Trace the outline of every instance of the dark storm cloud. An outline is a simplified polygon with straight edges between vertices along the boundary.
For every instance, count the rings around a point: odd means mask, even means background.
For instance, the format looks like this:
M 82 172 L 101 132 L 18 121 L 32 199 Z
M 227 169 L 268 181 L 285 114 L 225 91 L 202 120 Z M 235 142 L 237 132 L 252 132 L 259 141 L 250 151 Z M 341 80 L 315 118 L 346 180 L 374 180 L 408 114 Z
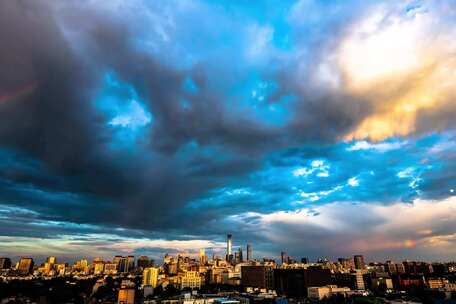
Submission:
M 126 23 L 74 4 L 60 11 L 66 33 L 53 14 L 58 9 L 44 3 L 20 2 L 2 2 L 0 40 L 8 43 L 0 55 L 3 69 L 0 73 L 2 95 L 13 95 L 25 86 L 33 86 L 30 91 L 4 101 L 0 106 L 0 141 L 2 146 L 23 153 L 40 163 L 40 171 L 50 177 L 46 180 L 40 175 L 9 167 L 2 172 L 5 178 L 2 184 L 2 202 L 13 203 L 42 212 L 44 217 L 81 223 L 114 224 L 139 228 L 164 227 L 174 222 L 172 213 L 187 201 L 220 182 L 210 180 L 210 176 L 242 174 L 256 165 L 253 159 L 238 157 L 222 160 L 195 155 L 186 163 L 180 163 L 170 153 L 193 139 L 204 145 L 232 145 L 242 150 L 244 146 L 262 146 L 271 136 L 261 125 L 228 115 L 213 94 L 207 91 L 201 82 L 198 96 L 189 96 L 193 106 L 190 111 L 183 112 L 179 105 L 179 95 L 183 95 L 181 87 L 184 75 L 160 64 L 150 56 L 135 50 L 130 41 L 132 33 Z M 104 70 L 113 70 L 124 80 L 134 85 L 146 102 L 155 119 L 151 142 L 153 148 L 167 153 L 147 159 L 136 159 L 110 151 L 106 148 L 111 132 L 105 125 L 105 119 L 91 103 Z M 67 38 L 77 35 L 78 50 Z
M 140 1 L 125 2 L 118 7 L 116 1 L 103 3 L 71 1 L 63 2 L 3 1 L 0 5 L 0 153 L 0 204 L 33 213 L 16 213 L 8 209 L 1 221 L 0 235 L 53 237 L 60 235 L 75 235 L 112 233 L 124 236 L 183 239 L 202 238 L 219 239 L 230 226 L 240 240 L 265 241 L 267 237 L 254 231 L 254 219 L 259 221 L 260 215 L 252 216 L 249 223 L 235 222 L 230 217 L 252 211 L 267 214 L 279 210 L 288 211 L 300 208 L 295 201 L 301 189 L 319 196 L 321 204 L 336 201 L 380 201 L 386 204 L 397 200 L 410 201 L 417 197 L 416 191 L 409 186 L 411 176 L 397 182 L 396 174 L 410 164 L 405 158 L 400 165 L 391 160 L 400 158 L 401 150 L 387 156 L 358 153 L 354 156 L 335 143 L 376 110 L 370 97 L 352 93 L 344 88 L 331 88 L 319 82 L 321 67 L 344 33 L 343 23 L 351 23 L 359 12 L 348 6 L 341 11 L 330 11 L 321 26 L 299 21 L 304 8 L 294 12 L 296 19 L 287 21 L 297 30 L 292 35 L 298 47 L 308 48 L 291 59 L 280 53 L 281 46 L 272 46 L 274 69 L 264 61 L 246 60 L 245 50 L 262 44 L 256 39 L 267 33 L 267 25 L 242 20 L 236 25 L 221 7 L 200 4 L 175 8 L 182 16 L 167 12 L 168 3 L 144 4 Z M 132 141 L 117 142 L 118 130 L 110 124 L 112 117 L 96 106 L 107 74 L 129 89 L 116 91 L 120 104 L 128 103 L 130 89 L 136 93 L 138 101 L 152 118 Z M 452 157 L 444 161 L 439 174 L 425 172 L 420 189 L 430 198 L 447 197 L 453 175 L 448 169 Z M 329 162 L 336 171 L 322 185 L 317 178 L 305 186 L 292 175 L 293 169 L 306 166 L 317 157 Z M 346 181 L 370 165 L 381 173 L 380 177 L 360 175 L 361 182 L 374 183 L 377 188 L 350 189 Z M 443 114 L 438 111 L 418 125 L 419 133 L 434 129 L 433 122 Z M 252 92 L 278 86 L 253 101 Z M 320 194 L 341 185 L 345 186 L 343 193 Z M 277 224 L 277 230 L 298 233 L 286 224 Z M 32 222 L 21 227 L 17 223 L 27 218 Z M 196 59 L 189 64 L 179 65 L 188 57 Z M 284 111 L 283 117 L 273 116 L 277 109 Z M 189 79 L 195 88 L 184 87 Z M 189 37 L 202 37 L 195 44 Z M 210 21 L 200 23 L 203 14 Z M 448 128 L 448 123 L 443 123 L 440 129 Z

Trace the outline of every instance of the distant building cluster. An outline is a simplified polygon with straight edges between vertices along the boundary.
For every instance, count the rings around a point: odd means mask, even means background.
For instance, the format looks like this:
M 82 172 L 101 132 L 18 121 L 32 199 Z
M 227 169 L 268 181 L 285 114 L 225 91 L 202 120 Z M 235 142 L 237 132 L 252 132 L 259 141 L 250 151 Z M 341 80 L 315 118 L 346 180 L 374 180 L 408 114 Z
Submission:
M 273 299 L 280 301 L 305 298 L 317 301 L 333 297 L 348 298 L 354 296 L 366 296 L 374 294 L 391 294 L 404 292 L 413 287 L 442 292 L 450 297 L 456 290 L 456 263 L 432 263 L 413 261 L 372 263 L 366 264 L 363 255 L 355 255 L 351 258 L 344 257 L 333 261 L 321 259 L 312 262 L 307 258 L 296 260 L 284 252 L 280 253 L 280 261 L 264 258 L 260 260 L 254 258 L 252 244 L 247 244 L 245 257 L 240 247 L 233 251 L 233 236 L 228 233 L 226 243 L 226 253 L 224 257 L 214 255 L 207 257 L 205 249 L 200 249 L 198 256 L 174 255 L 165 255 L 162 263 L 156 264 L 154 260 L 146 256 L 114 256 L 110 261 L 95 257 L 90 263 L 87 259 L 78 260 L 72 265 L 62 262 L 51 256 L 41 265 L 36 265 L 31 257 L 20 258 L 15 264 L 7 257 L 0 258 L 0 270 L 3 281 L 62 278 L 95 279 L 94 292 L 106 284 L 107 277 L 119 280 L 116 290 L 116 302 L 125 304 L 144 303 L 164 302 L 163 304 L 181 304 L 190 299 L 195 303 L 208 303 L 241 304 L 248 303 L 252 298 Z M 215 286 L 225 286 L 225 290 L 235 290 L 235 294 L 225 293 L 223 298 L 219 294 L 201 297 L 201 290 L 211 290 Z M 165 299 L 162 295 L 171 295 L 173 290 L 191 292 L 182 298 Z

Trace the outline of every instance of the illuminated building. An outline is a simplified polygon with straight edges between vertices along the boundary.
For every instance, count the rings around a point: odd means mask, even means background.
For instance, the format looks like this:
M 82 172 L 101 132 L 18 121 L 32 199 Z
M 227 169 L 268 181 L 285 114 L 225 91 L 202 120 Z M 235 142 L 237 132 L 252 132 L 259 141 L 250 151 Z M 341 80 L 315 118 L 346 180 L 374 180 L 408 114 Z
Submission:
M 448 279 L 440 278 L 431 278 L 427 280 L 426 285 L 431 289 L 440 289 L 445 287 L 449 283 Z
M 33 259 L 31 258 L 21 258 L 18 265 L 18 272 L 23 275 L 27 275 L 31 273 L 33 269 L 34 263 Z
M 54 266 L 57 273 L 57 274 L 62 276 L 65 275 L 67 267 L 67 264 L 65 263 L 61 263 L 59 264 L 55 264 L 55 266 Z
M 154 288 L 158 286 L 158 272 L 159 274 L 158 268 L 151 267 L 149 268 L 144 269 L 143 274 L 143 279 L 142 284 L 151 286 Z
M 339 286 L 349 287 L 350 288 L 354 290 L 364 290 L 365 288 L 363 273 L 362 272 L 358 270 L 359 271 L 352 271 L 349 273 L 336 273 L 334 277 L 335 281 L 335 283 Z
M 203 248 L 199 250 L 199 254 L 200 264 L 203 265 L 207 263 L 207 257 L 205 253 L 205 249 Z
M 348 270 L 346 269 L 351 269 L 353 267 L 353 263 L 351 259 L 347 258 L 338 258 L 338 262 L 339 262 L 343 269 Z
M 176 275 L 178 272 L 178 263 L 174 262 L 174 263 L 169 264 L 168 273 L 171 275 Z
M 364 280 L 363 275 L 364 274 L 360 271 L 358 270 L 351 273 L 351 274 L 353 277 L 354 285 L 354 289 L 359 290 L 364 290 L 365 288 Z
M 52 267 L 53 265 L 49 263 L 45 262 L 47 263 L 44 263 L 44 267 L 40 268 L 39 270 L 45 274 L 49 274 L 52 269 Z
M 363 255 L 355 255 L 354 258 L 354 263 L 355 269 L 363 269 L 365 268 L 365 264 Z
M 226 260 L 228 261 L 232 261 L 233 257 L 232 248 L 232 236 L 233 235 L 229 234 L 227 236 L 227 243 L 226 256 Z
M 117 272 L 117 264 L 115 263 L 105 263 L 104 266 L 104 274 L 116 274 Z
M 202 285 L 202 281 L 201 277 L 198 272 L 194 271 L 188 271 L 183 273 L 183 275 L 179 276 L 179 284 L 181 289 L 188 288 L 195 289 L 195 288 L 199 289 Z
M 98 262 L 94 262 L 94 274 L 100 274 L 104 273 L 104 267 L 105 265 L 103 261 L 96 261 Z
M 75 263 L 75 269 L 82 272 L 87 273 L 89 272 L 89 264 L 87 259 L 81 259 Z
M 308 298 L 315 300 L 321 300 L 325 298 L 329 298 L 333 295 L 338 294 L 342 294 L 344 295 L 350 292 L 350 288 L 346 287 L 338 287 L 335 285 L 327 285 L 329 286 L 317 287 L 308 287 Z
M 135 302 L 135 286 L 133 282 L 129 281 L 122 281 L 121 287 L 119 291 L 118 298 L 118 304 L 134 304 Z
M 405 272 L 405 268 L 403 263 L 397 263 L 396 266 L 396 270 L 398 274 L 406 273 Z
M 391 278 L 385 277 L 379 277 L 375 278 L 372 278 L 371 280 L 370 289 L 375 290 L 382 290 L 393 289 L 393 283 Z
M 48 263 L 52 265 L 57 263 L 57 261 L 56 257 L 52 256 L 49 256 L 46 261 Z

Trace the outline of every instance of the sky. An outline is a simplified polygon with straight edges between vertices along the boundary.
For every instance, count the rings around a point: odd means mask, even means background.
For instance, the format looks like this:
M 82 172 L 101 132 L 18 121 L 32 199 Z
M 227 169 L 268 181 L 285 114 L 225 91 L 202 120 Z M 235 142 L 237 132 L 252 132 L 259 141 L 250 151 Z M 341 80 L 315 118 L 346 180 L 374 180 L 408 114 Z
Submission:
M 187 0 L 37 1 L 0 1 L 0 255 L 44 257 L 51 254 L 66 259 L 129 254 L 162 257 L 164 253 L 194 253 L 201 249 L 224 256 L 225 236 L 230 232 L 237 247 L 252 243 L 255 257 L 279 257 L 281 250 L 296 258 L 341 257 L 364 253 L 367 260 L 412 259 L 438 261 L 456 258 L 456 1 L 315 1 L 307 0 L 221 1 Z

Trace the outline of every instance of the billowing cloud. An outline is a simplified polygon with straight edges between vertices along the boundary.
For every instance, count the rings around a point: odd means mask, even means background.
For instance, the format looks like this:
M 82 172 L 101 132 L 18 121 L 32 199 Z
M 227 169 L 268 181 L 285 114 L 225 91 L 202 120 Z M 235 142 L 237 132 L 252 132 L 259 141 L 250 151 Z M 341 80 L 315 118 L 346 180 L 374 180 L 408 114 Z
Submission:
M 414 7 L 410 4 L 389 6 L 384 4 L 375 5 L 366 16 L 352 25 L 338 47 L 336 59 L 347 90 L 366 97 L 374 105 L 373 113 L 364 118 L 347 137 L 352 138 L 368 138 L 376 140 L 435 130 L 438 131 L 448 127 L 454 128 L 453 121 L 446 113 L 454 113 L 455 85 L 456 46 L 454 42 L 454 10 L 448 10 L 448 4 L 439 3 L 434 5 L 418 4 Z M 430 117 L 437 115 L 434 119 Z
M 294 225 L 273 222 L 285 230 L 270 230 L 271 236 L 256 234 L 253 226 L 235 220 L 247 214 L 261 221 L 283 214 L 309 214 L 313 221 L 325 221 L 333 212 L 368 210 L 372 204 L 372 220 L 381 218 L 378 209 L 410 204 L 422 212 L 432 199 L 444 211 L 455 191 L 454 100 L 455 9 L 444 3 L 374 3 L 367 5 L 361 1 L 327 4 L 315 1 L 281 2 L 272 8 L 263 3 L 192 1 L 115 1 L 104 2 L 84 1 L 7 1 L 0 3 L 0 40 L 5 47 L 0 52 L 0 234 L 18 254 L 36 250 L 44 253 L 47 244 L 56 244 L 55 253 L 71 247 L 71 255 L 79 252 L 109 254 L 118 251 L 159 253 L 168 250 L 186 250 L 201 246 L 220 249 L 220 242 L 229 229 L 239 242 L 256 241 L 262 254 L 274 254 L 278 246 L 288 245 L 289 239 L 276 240 L 278 234 L 301 238 Z M 350 234 L 354 227 L 338 220 L 338 225 L 355 241 L 365 242 L 367 235 Z M 449 243 L 450 234 L 435 239 L 434 244 Z M 315 224 L 312 229 L 317 234 L 325 234 L 326 228 Z M 341 247 L 316 246 L 332 254 Z
M 259 228 L 256 233 L 275 246 L 277 252 L 286 247 L 290 254 L 297 258 L 301 256 L 309 256 L 313 258 L 325 256 L 334 258 L 359 252 L 365 253 L 369 259 L 381 259 L 386 256 L 437 259 L 450 259 L 454 251 L 454 229 L 453 220 L 454 198 L 450 198 L 439 202 L 418 200 L 412 204 L 398 203 L 387 206 L 375 204 L 367 204 L 333 203 L 311 209 L 305 208 L 296 211 L 288 212 L 280 211 L 264 215 L 253 213 L 244 214 L 237 219 Z

